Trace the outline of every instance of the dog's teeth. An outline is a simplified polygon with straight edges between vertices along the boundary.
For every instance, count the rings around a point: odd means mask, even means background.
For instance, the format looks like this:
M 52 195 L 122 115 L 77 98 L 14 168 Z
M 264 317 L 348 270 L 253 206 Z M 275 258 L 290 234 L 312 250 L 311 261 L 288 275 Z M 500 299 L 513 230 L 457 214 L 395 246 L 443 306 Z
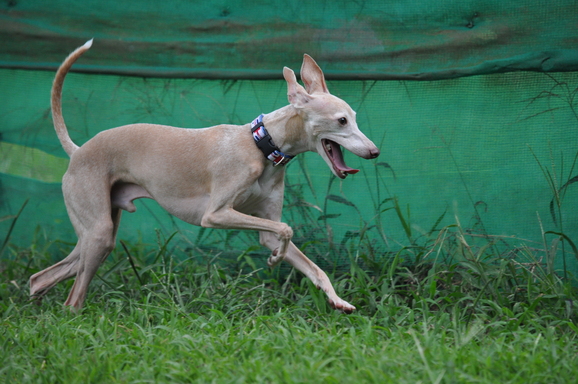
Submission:
M 331 152 L 332 150 L 331 145 L 328 143 L 326 143 L 325 146 L 328 152 Z

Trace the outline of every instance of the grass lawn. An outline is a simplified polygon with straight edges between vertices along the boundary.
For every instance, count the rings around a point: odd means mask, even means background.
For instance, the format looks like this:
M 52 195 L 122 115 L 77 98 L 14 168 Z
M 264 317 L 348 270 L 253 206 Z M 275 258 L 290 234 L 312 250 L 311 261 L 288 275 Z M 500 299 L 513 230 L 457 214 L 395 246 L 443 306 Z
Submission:
M 133 255 L 130 260 L 118 250 L 104 263 L 92 284 L 85 308 L 77 315 L 62 307 L 72 281 L 62 283 L 49 292 L 40 305 L 29 301 L 26 284 L 29 275 L 52 264 L 51 256 L 37 251 L 11 248 L 0 261 L 0 382 L 11 383 L 213 383 L 575 383 L 578 361 L 576 290 L 537 263 L 522 263 L 515 259 L 484 256 L 488 248 L 475 255 L 462 252 L 461 260 L 434 264 L 425 260 L 410 265 L 397 258 L 387 261 L 379 271 L 366 272 L 353 263 L 349 272 L 334 278 L 336 291 L 359 308 L 355 314 L 346 315 L 330 310 L 323 294 L 295 272 L 283 275 L 277 271 L 243 272 L 227 271 L 215 263 L 200 264 L 190 259 L 179 262 L 163 257 L 153 264 L 145 262 L 145 256 Z

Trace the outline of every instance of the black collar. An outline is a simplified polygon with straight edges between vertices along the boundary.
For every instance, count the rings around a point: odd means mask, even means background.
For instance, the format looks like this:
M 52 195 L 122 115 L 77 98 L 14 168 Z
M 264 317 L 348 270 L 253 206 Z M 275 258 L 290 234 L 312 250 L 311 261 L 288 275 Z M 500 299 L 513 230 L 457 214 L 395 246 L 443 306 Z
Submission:
M 265 128 L 263 122 L 264 115 L 262 114 L 251 123 L 251 131 L 256 144 L 263 153 L 266 158 L 273 162 L 273 166 L 284 165 L 294 157 L 286 154 L 285 154 L 275 145 L 271 137 Z

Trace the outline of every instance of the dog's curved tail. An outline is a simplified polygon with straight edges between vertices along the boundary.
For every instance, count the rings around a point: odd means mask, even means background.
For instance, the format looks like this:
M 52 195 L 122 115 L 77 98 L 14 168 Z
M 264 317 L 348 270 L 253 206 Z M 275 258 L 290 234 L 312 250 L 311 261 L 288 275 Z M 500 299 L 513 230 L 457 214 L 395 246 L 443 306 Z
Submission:
M 93 40 L 91 39 L 71 53 L 64 61 L 59 68 L 54 79 L 51 92 L 51 108 L 54 126 L 58 137 L 65 152 L 70 156 L 79 148 L 70 138 L 62 113 L 62 89 L 65 77 L 74 62 L 85 52 L 91 47 Z

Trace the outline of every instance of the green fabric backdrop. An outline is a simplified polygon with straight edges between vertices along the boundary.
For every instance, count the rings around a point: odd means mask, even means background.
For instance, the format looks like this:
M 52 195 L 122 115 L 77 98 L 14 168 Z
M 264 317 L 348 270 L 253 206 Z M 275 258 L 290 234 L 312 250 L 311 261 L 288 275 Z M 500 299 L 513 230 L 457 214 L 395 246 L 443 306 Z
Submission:
M 578 37 L 577 33 L 578 7 L 575 0 L 561 0 L 546 3 L 538 0 L 510 1 L 401 0 L 359 1 L 202 1 L 176 0 L 161 2 L 155 0 L 123 1 L 109 0 L 91 1 L 59 0 L 11 0 L 0 3 L 0 67 L 43 68 L 55 69 L 72 46 L 77 46 L 94 36 L 102 48 L 89 53 L 76 69 L 86 71 L 148 76 L 224 78 L 281 78 L 279 69 L 286 65 L 298 67 L 303 52 L 308 53 L 322 62 L 329 77 L 355 79 L 434 79 L 517 70 L 558 71 L 575 70 L 578 59 Z
M 48 102 L 53 70 L 70 51 L 90 37 L 95 37 L 93 48 L 74 66 L 87 74 L 70 73 L 64 88 L 63 111 L 74 141 L 81 144 L 103 129 L 129 123 L 150 122 L 194 128 L 226 122 L 245 124 L 260 114 L 286 105 L 286 86 L 280 75 L 285 64 L 298 71 L 303 52 L 310 53 L 328 73 L 330 90 L 357 110 L 359 127 L 382 149 L 382 157 L 371 162 L 346 154 L 348 164 L 363 171 L 342 181 L 333 179 L 324 162 L 315 154 L 305 154 L 288 166 L 285 220 L 295 227 L 314 221 L 339 244 L 366 223 L 370 224 L 369 235 L 384 253 L 395 252 L 436 228 L 458 223 L 474 237 L 490 235 L 496 243 L 512 250 L 520 247 L 543 248 L 542 231 L 562 231 L 576 242 L 578 238 L 578 187 L 571 183 L 564 190 L 562 209 L 555 222 L 549 207 L 554 194 L 550 179 L 558 189 L 578 174 L 574 167 L 578 146 L 576 47 L 576 3 L 569 0 L 555 3 L 482 1 L 478 2 L 311 2 L 299 7 L 297 2 L 131 2 L 13 1 L 0 3 L 0 240 L 8 231 L 12 216 L 28 201 L 10 241 L 25 246 L 38 237 L 75 241 L 63 204 L 59 181 L 68 163 L 53 130 Z M 168 235 L 177 229 L 179 240 L 193 247 L 197 239 L 238 252 L 255 243 L 255 235 L 199 230 L 168 216 L 151 201 L 141 201 L 135 214 L 124 214 L 119 238 L 154 243 L 156 228 Z M 395 197 L 410 223 L 411 239 L 401 224 L 391 199 Z M 411 78 L 446 80 L 428 81 L 390 80 Z M 576 273 L 576 263 L 570 259 L 570 272 Z M 297 241 L 306 245 L 305 231 Z M 338 252 L 327 257 L 346 257 Z

